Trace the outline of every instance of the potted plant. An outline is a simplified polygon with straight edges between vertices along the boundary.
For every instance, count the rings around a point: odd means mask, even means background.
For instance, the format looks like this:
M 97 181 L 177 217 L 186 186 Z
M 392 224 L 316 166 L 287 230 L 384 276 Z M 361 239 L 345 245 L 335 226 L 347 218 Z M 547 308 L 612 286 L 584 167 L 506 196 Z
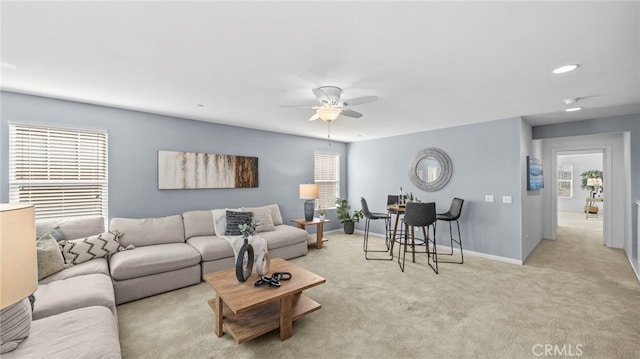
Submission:
M 353 234 L 355 227 L 355 222 L 359 222 L 363 215 L 362 211 L 358 210 L 354 210 L 352 215 L 350 212 L 351 207 L 348 203 L 347 199 L 336 198 L 336 210 L 337 218 L 344 226 L 344 230 L 345 234 Z
M 327 209 L 323 207 L 320 207 L 318 213 L 319 211 L 319 217 L 320 221 L 324 221 L 327 213 Z

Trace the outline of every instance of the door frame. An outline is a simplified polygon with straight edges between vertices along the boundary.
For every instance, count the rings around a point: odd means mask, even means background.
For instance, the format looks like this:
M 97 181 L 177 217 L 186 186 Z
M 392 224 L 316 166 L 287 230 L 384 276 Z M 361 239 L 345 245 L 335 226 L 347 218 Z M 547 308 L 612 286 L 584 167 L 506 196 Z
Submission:
M 573 145 L 569 147 L 553 147 L 550 149 L 551 153 L 551 195 L 551 239 L 555 240 L 557 237 L 558 213 L 557 196 L 557 159 L 558 153 L 572 151 L 578 151 L 601 150 L 603 155 L 603 175 L 609 179 L 603 182 L 603 192 L 611 194 L 611 185 L 614 181 L 613 180 L 616 176 L 612 170 L 612 146 L 608 144 L 604 145 L 586 145 Z M 605 202 L 603 200 L 603 244 L 608 247 L 612 247 L 611 220 L 611 206 L 607 203 L 605 194 Z

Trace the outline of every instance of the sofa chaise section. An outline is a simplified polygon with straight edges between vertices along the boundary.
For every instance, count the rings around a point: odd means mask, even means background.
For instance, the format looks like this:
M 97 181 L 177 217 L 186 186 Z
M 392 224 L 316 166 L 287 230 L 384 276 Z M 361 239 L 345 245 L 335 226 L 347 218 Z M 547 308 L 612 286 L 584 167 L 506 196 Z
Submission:
M 120 239 L 121 245 L 125 247 L 132 245 L 136 248 L 119 252 L 112 255 L 109 260 L 110 271 L 113 282 L 116 304 L 120 304 L 168 291 L 199 283 L 201 279 L 200 270 L 200 253 L 191 246 L 185 242 L 183 221 L 181 215 L 175 215 L 159 218 L 146 218 L 142 219 L 122 218 L 112 218 L 109 230 L 123 233 Z
M 42 319 L 32 321 L 29 337 L 22 342 L 16 350 L 2 354 L 2 359 L 35 358 L 67 358 L 90 359 L 114 359 L 121 358 L 121 353 L 118 335 L 118 323 L 116 318 L 110 310 L 102 306 L 90 306 L 56 314 Z

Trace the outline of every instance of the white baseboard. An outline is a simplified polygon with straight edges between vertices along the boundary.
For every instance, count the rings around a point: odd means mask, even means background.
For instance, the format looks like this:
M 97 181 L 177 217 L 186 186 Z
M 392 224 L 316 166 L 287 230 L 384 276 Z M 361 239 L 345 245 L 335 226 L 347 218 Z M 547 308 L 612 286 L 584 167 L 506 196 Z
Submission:
M 474 256 L 512 264 L 523 265 L 523 261 L 511 258 L 499 256 L 478 252 L 473 251 L 466 249 L 464 251 L 465 256 L 467 254 Z M 450 248 L 449 246 L 438 244 L 437 246 L 440 251 L 449 250 Z M 370 235 L 375 237 L 384 238 L 385 236 L 378 233 L 370 232 Z M 364 234 L 364 231 L 360 230 L 354 231 L 358 233 Z
M 640 283 L 640 263 L 637 261 L 634 262 L 630 257 L 627 257 L 637 279 Z

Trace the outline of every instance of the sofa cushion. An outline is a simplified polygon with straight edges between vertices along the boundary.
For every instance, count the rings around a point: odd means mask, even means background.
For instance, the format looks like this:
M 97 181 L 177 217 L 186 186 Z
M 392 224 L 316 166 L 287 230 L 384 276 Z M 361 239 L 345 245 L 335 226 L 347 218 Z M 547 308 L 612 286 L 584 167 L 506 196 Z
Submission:
M 215 236 L 199 236 L 197 237 L 193 237 L 187 240 L 187 243 L 195 248 L 200 253 L 202 262 L 212 261 L 225 258 L 234 257 L 234 251 L 228 240 Z
M 38 277 L 38 281 L 64 269 L 65 265 L 64 259 L 61 253 L 58 243 L 52 235 L 48 231 L 36 241 L 37 251 Z
M 33 318 L 35 320 L 47 317 L 71 310 L 97 305 L 109 308 L 115 315 L 116 311 L 113 287 L 110 277 L 102 274 L 89 274 L 51 282 L 46 284 L 40 284 L 34 294 L 36 300 L 34 305 Z
M 105 231 L 104 218 L 101 216 L 85 216 L 83 217 L 75 217 L 60 219 L 41 219 L 36 221 L 36 234 L 40 236 L 57 228 L 64 236 L 68 240 L 83 238 L 101 233 Z
M 49 276 L 39 281 L 39 284 L 46 284 L 58 280 L 62 280 L 78 276 L 90 274 L 103 274 L 108 276 L 110 275 L 108 267 L 108 263 L 106 258 L 96 258 L 82 263 L 71 266 L 63 270 Z
M 287 225 L 280 225 L 275 227 L 275 231 L 267 232 L 263 232 L 258 235 L 263 238 L 267 241 L 269 250 L 284 247 L 303 242 L 307 243 L 309 234 L 305 230 L 295 227 Z
M 113 254 L 109 260 L 111 275 L 114 280 L 123 280 L 176 270 L 199 264 L 201 257 L 200 253 L 191 246 L 185 243 L 171 243 L 165 244 L 135 248 L 135 249 Z
M 31 308 L 29 300 L 26 298 L 5 308 L 0 311 L 0 353 L 4 354 L 12 351 L 16 349 L 20 343 L 28 337 L 30 333 L 31 319 Z
M 249 211 L 251 211 L 263 209 L 268 209 L 271 214 L 274 226 L 282 225 L 283 221 L 281 213 L 278 204 L 270 204 L 272 205 L 268 205 L 259 207 L 248 207 L 244 208 L 244 210 Z
M 122 246 L 126 247 L 130 245 L 137 247 L 171 243 L 185 243 L 184 231 L 184 227 L 181 215 L 166 216 L 168 217 L 156 218 L 133 219 L 131 218 L 112 218 L 110 225 L 110 230 L 116 230 L 124 234 L 120 238 L 120 242 Z
M 66 262 L 72 264 L 78 264 L 97 258 L 105 257 L 124 249 L 120 244 L 118 239 L 121 235 L 121 233 L 116 231 L 110 231 L 86 238 L 72 240 L 68 240 L 61 242 L 63 245 L 62 253 Z
M 213 212 L 210 210 L 201 210 L 197 211 L 189 211 L 182 214 L 184 224 L 185 234 L 185 238 L 188 239 L 192 237 L 201 236 L 207 236 L 215 234 L 213 218 Z
M 121 358 L 121 353 L 117 328 L 117 320 L 109 310 L 100 306 L 92 306 L 62 313 L 32 322 L 30 335 L 15 351 L 2 355 L 2 359 L 35 358 L 71 358 L 84 359 L 107 358 L 112 359 Z
M 252 223 L 253 213 L 251 212 L 229 211 L 229 209 L 226 213 L 226 226 L 225 235 L 230 236 L 237 236 L 242 235 L 239 226 L 243 224 L 249 225 Z

